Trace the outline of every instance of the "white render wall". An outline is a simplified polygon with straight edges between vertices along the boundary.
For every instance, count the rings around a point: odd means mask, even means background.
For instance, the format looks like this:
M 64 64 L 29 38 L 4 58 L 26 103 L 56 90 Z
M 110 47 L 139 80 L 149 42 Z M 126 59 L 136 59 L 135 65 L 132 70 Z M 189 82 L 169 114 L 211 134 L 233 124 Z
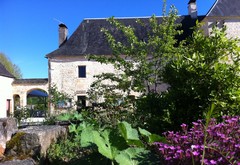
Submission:
M 12 112 L 13 103 L 12 86 L 13 78 L 11 78 L 0 76 L 0 118 L 6 117 L 7 116 L 6 112 L 7 108 L 7 99 L 10 99 L 11 100 L 11 104 L 10 107 L 11 107 L 10 111 Z

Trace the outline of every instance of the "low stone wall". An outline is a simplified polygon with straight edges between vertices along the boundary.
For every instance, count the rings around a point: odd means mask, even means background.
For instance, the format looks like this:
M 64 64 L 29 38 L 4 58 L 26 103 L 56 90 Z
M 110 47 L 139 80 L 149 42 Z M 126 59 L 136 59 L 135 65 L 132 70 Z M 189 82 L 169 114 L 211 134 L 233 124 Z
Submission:
M 59 138 L 67 135 L 67 128 L 63 126 L 55 125 L 30 126 L 25 128 L 19 129 L 17 127 L 15 118 L 5 118 L 0 120 L 0 149 L 1 153 L 0 158 L 0 165 L 17 164 L 28 164 L 30 165 L 35 164 L 34 158 L 36 161 L 40 158 L 46 158 L 46 152 L 50 145 L 54 142 Z M 10 159 L 13 161 L 5 161 Z M 1 162 L 3 160 L 6 162 Z M 22 159 L 20 160 L 17 159 Z
M 57 138 L 68 135 L 67 134 L 67 129 L 64 127 L 57 125 L 44 125 L 40 126 L 33 126 L 18 130 L 21 132 L 22 132 L 26 133 L 26 137 L 28 136 L 32 137 L 33 136 L 37 136 L 39 140 L 40 148 L 41 146 L 40 154 L 45 156 L 48 148 L 51 144 L 53 142 L 57 140 Z
M 11 156 L 16 157 L 24 155 L 26 156 L 33 157 L 44 157 L 46 156 L 46 152 L 50 145 L 60 137 L 65 136 L 67 133 L 67 129 L 64 127 L 56 125 L 44 125 L 40 126 L 31 126 L 23 129 L 19 129 L 18 131 L 7 144 L 6 153 L 5 151 L 5 156 Z

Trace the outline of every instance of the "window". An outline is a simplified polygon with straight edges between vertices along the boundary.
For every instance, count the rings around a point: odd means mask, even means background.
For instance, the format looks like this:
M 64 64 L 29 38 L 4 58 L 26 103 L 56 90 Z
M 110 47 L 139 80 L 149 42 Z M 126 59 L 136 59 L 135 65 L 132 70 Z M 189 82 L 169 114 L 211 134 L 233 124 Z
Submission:
M 86 66 L 78 66 L 78 77 L 81 78 L 86 78 Z

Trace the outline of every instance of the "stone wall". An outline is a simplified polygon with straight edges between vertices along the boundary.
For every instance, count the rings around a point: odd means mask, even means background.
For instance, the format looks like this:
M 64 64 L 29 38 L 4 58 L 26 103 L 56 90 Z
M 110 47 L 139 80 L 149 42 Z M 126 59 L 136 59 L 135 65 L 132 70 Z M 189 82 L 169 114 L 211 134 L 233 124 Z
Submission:
M 21 129 L 17 129 L 16 122 L 14 118 L 5 118 L 0 120 L 0 149 L 4 148 L 3 149 L 0 154 L 0 164 L 16 164 L 18 163 L 23 164 L 27 162 L 31 164 L 34 162 L 32 158 L 37 161 L 40 159 L 44 161 L 46 157 L 46 153 L 49 146 L 59 138 L 67 137 L 67 128 L 62 126 L 56 125 L 50 125 L 32 126 Z M 7 160 L 13 160 L 9 162 L 4 162 Z M 27 159 L 28 160 L 19 161 L 23 159 Z
M 240 17 L 207 17 L 202 21 L 206 24 L 203 25 L 203 29 L 204 29 L 206 35 L 209 35 L 211 32 L 213 26 L 216 25 L 217 25 L 218 28 L 222 28 L 224 25 L 228 28 L 227 29 L 226 31 L 229 38 L 233 37 L 234 38 L 240 38 Z
M 74 57 L 60 58 L 52 60 L 50 60 L 50 75 L 51 79 L 48 81 L 53 85 L 54 83 L 61 92 L 65 92 L 74 97 L 75 102 L 76 101 L 78 96 L 82 95 L 85 96 L 87 91 L 90 87 L 91 83 L 95 80 L 94 75 L 100 74 L 106 72 L 114 72 L 114 67 L 111 65 L 100 64 L 99 62 L 93 61 L 89 61 L 83 57 L 79 56 L 78 57 Z M 86 78 L 79 78 L 78 75 L 78 66 L 86 66 Z
M 225 20 L 225 23 L 224 23 L 227 27 L 227 33 L 229 37 L 233 37 L 233 38 L 237 37 L 240 38 L 240 19 L 234 19 L 230 20 Z

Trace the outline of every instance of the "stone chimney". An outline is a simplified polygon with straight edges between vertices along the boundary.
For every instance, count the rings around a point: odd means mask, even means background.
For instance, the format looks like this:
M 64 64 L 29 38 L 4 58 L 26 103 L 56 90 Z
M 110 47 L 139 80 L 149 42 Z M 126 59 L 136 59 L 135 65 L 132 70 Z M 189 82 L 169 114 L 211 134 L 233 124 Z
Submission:
M 61 47 L 61 45 L 65 43 L 67 41 L 68 29 L 66 25 L 62 23 L 60 24 L 59 25 L 59 47 Z
M 197 19 L 197 9 L 196 0 L 189 0 L 188 5 L 188 13 L 191 17 L 193 19 Z

